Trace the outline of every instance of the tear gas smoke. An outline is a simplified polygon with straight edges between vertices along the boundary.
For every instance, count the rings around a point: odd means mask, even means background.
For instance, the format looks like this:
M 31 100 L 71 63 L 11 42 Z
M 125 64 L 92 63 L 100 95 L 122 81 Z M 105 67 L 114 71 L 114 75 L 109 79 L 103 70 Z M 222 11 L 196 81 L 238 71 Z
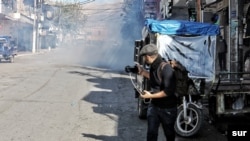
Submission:
M 127 3 L 124 3 L 120 9 L 117 9 L 117 5 L 113 4 L 112 3 L 112 7 L 105 7 L 106 10 L 97 14 L 88 14 L 88 20 L 84 24 L 83 34 L 80 39 L 74 40 L 73 43 L 71 42 L 70 47 L 66 47 L 76 53 L 71 54 L 70 59 L 77 60 L 80 65 L 87 66 L 109 69 L 116 70 L 123 70 L 126 65 L 133 64 L 134 40 L 141 39 L 141 31 L 143 22 L 140 18 L 139 4 L 135 4 L 132 8 L 130 4 L 129 7 L 123 6 Z M 97 9 L 99 7 L 91 7 Z

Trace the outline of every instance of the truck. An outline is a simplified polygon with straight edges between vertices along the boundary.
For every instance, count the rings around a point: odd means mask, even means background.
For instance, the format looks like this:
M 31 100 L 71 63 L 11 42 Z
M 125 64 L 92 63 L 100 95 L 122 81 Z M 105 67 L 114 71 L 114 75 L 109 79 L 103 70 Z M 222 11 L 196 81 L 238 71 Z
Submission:
M 175 127 L 175 131 L 179 136 L 188 137 L 197 134 L 202 126 L 204 118 L 204 108 L 208 109 L 209 113 L 209 121 L 214 122 L 219 118 L 225 115 L 233 116 L 239 114 L 250 114 L 250 78 L 249 76 L 250 72 L 218 72 L 216 64 L 216 39 L 219 34 L 220 36 L 220 29 L 218 25 L 207 23 L 203 23 L 180 20 L 165 20 L 159 21 L 151 19 L 146 19 L 144 27 L 142 31 L 142 39 L 135 40 L 134 53 L 134 63 L 143 66 L 147 71 L 150 68 L 139 55 L 140 49 L 147 44 L 155 44 L 158 48 L 158 53 L 166 60 L 175 60 L 179 62 L 187 69 L 189 79 L 188 84 L 188 90 L 186 95 L 178 96 L 178 112 Z M 135 98 L 137 98 L 137 105 L 138 117 L 141 119 L 146 119 L 147 111 L 147 107 L 150 102 L 150 99 L 144 99 L 140 97 L 140 93 L 144 90 L 150 91 L 150 80 L 135 73 L 131 73 L 137 66 L 126 66 L 125 69 L 130 75 L 131 81 L 133 85 L 135 93 Z
M 13 63 L 14 62 L 14 58 L 17 54 L 17 47 L 13 43 L 11 39 L 11 36 L 0 36 L 0 62 L 4 61 L 2 60 L 9 61 L 11 63 Z

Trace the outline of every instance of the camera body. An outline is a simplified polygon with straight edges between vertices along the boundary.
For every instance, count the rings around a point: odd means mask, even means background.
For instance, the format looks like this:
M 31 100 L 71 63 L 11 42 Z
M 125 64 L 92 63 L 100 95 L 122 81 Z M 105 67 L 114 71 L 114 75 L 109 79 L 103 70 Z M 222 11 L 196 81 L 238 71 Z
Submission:
M 127 66 L 125 67 L 125 71 L 128 73 L 136 73 L 134 74 L 138 73 L 138 68 L 135 64 L 134 66 Z

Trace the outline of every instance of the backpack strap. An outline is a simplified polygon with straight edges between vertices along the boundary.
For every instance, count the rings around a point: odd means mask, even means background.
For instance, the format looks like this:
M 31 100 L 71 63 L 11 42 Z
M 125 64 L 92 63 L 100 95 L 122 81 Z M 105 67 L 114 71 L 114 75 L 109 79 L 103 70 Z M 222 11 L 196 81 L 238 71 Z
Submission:
M 162 71 L 165 65 L 166 66 L 168 64 L 170 64 L 170 62 L 166 62 L 164 61 L 160 63 L 160 66 L 157 70 L 157 76 L 160 81 L 161 84 L 162 80 L 162 76 L 161 78 L 162 74 Z

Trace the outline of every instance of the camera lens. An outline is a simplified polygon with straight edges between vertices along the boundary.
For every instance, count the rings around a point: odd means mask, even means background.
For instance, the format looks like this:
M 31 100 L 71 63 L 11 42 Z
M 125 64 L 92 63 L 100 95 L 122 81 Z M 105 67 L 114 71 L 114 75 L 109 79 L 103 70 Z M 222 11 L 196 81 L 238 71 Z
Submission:
M 126 72 L 129 73 L 138 73 L 138 69 L 137 66 L 132 66 L 134 67 L 130 66 L 126 66 L 125 69 Z
M 125 69 L 125 70 L 127 73 L 131 72 L 131 67 L 130 66 L 126 66 Z

